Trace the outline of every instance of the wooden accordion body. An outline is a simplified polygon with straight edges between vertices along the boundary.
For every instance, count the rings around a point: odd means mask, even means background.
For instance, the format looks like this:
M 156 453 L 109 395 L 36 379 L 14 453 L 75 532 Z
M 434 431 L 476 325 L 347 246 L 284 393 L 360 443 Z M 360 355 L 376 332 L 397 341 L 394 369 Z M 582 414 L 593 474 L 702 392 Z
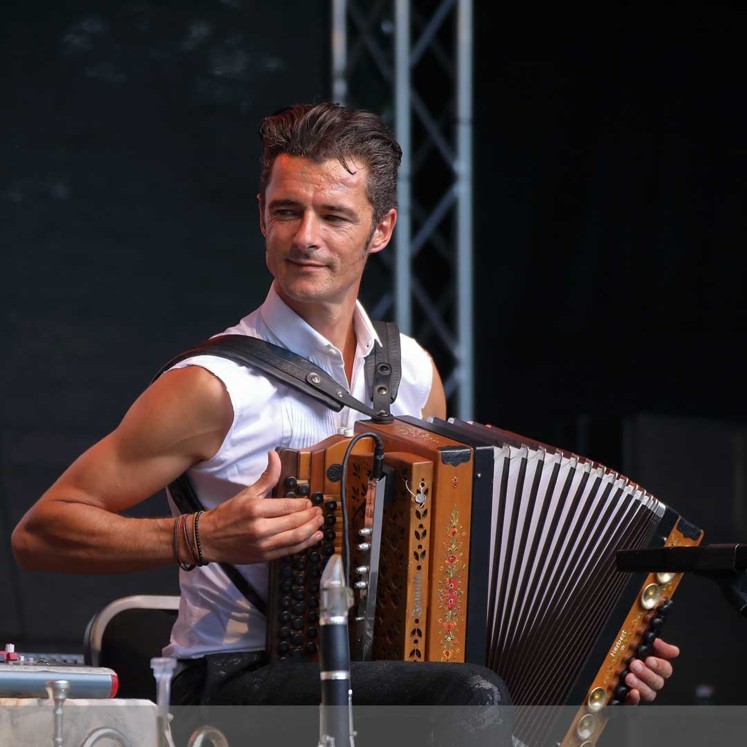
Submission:
M 703 533 L 627 478 L 584 458 L 494 427 L 459 421 L 426 422 L 402 417 L 388 424 L 359 420 L 356 434 L 374 433 L 383 441 L 387 488 L 377 522 L 378 564 L 356 548 L 371 535 L 373 511 L 368 483 L 374 440 L 361 437 L 353 447 L 346 472 L 351 568 L 375 575 L 376 596 L 366 599 L 368 577 L 350 579 L 361 590 L 354 608 L 376 603 L 372 650 L 359 640 L 351 641 L 351 655 L 363 658 L 481 663 L 502 676 L 517 707 L 516 737 L 528 745 L 560 742 L 569 747 L 595 742 L 605 725 L 607 707 L 625 698 L 623 679 L 630 656 L 643 656 L 664 621 L 681 574 L 628 574 L 615 571 L 616 550 L 700 544 Z M 273 657 L 315 656 L 318 580 L 325 559 L 342 548 L 339 475 L 350 438 L 333 437 L 307 451 L 281 450 L 283 469 L 278 495 L 308 495 L 325 508 L 327 536 L 319 548 L 271 563 L 268 620 L 268 650 Z M 553 709 L 522 706 L 578 705 L 574 722 L 559 724 Z

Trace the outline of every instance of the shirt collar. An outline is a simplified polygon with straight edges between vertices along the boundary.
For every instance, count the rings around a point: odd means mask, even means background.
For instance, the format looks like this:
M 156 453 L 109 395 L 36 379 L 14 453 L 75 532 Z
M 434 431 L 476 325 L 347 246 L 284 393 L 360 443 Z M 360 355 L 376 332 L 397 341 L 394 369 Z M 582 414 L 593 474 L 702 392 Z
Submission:
M 331 350 L 336 350 L 335 346 L 306 322 L 283 301 L 278 294 L 273 283 L 260 310 L 261 317 L 267 328 L 282 346 L 306 358 L 316 357 Z M 371 321 L 360 302 L 356 301 L 353 320 L 357 341 L 357 355 L 364 357 L 370 353 L 375 343 L 380 341 Z

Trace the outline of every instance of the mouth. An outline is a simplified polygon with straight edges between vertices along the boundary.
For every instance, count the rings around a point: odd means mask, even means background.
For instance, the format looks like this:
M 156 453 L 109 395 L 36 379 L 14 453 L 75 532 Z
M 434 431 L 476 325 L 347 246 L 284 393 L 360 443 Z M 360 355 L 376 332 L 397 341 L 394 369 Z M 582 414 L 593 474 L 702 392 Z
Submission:
M 312 269 L 316 269 L 325 267 L 325 265 L 321 263 L 289 258 L 287 261 L 291 264 L 303 268 Z

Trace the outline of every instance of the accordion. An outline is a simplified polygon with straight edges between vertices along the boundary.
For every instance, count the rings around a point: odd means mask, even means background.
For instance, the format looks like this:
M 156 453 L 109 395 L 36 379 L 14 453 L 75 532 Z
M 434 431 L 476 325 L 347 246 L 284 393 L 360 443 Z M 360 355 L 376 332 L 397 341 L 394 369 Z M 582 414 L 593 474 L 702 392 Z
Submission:
M 297 657 L 314 658 L 317 652 L 319 580 L 326 558 L 346 547 L 355 603 L 351 612 L 351 657 L 362 658 L 482 663 L 502 676 L 517 708 L 515 735 L 527 745 L 558 741 L 569 747 L 595 742 L 605 725 L 608 707 L 622 701 L 628 693 L 622 681 L 631 656 L 645 656 L 665 619 L 681 573 L 631 574 L 615 570 L 616 550 L 698 545 L 703 533 L 629 479 L 591 460 L 494 427 L 456 420 L 426 422 L 404 416 L 389 423 L 358 421 L 353 439 L 336 435 L 308 450 L 280 450 L 283 469 L 276 495 L 310 497 L 325 513 L 325 539 L 318 547 L 271 563 L 268 612 L 268 648 L 271 658 Z M 557 725 L 554 709 L 522 707 L 577 705 L 573 722 Z M 384 490 L 372 476 L 375 444 L 383 448 Z

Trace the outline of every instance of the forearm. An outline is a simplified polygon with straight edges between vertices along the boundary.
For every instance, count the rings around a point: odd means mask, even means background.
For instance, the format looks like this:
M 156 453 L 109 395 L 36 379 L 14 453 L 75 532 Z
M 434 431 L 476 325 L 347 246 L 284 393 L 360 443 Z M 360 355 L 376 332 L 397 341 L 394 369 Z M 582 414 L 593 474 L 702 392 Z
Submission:
M 39 504 L 29 511 L 16 528 L 12 540 L 13 551 L 19 564 L 24 570 L 95 574 L 119 573 L 144 570 L 176 564 L 173 546 L 174 518 L 134 518 L 122 516 L 91 505 L 56 500 Z

